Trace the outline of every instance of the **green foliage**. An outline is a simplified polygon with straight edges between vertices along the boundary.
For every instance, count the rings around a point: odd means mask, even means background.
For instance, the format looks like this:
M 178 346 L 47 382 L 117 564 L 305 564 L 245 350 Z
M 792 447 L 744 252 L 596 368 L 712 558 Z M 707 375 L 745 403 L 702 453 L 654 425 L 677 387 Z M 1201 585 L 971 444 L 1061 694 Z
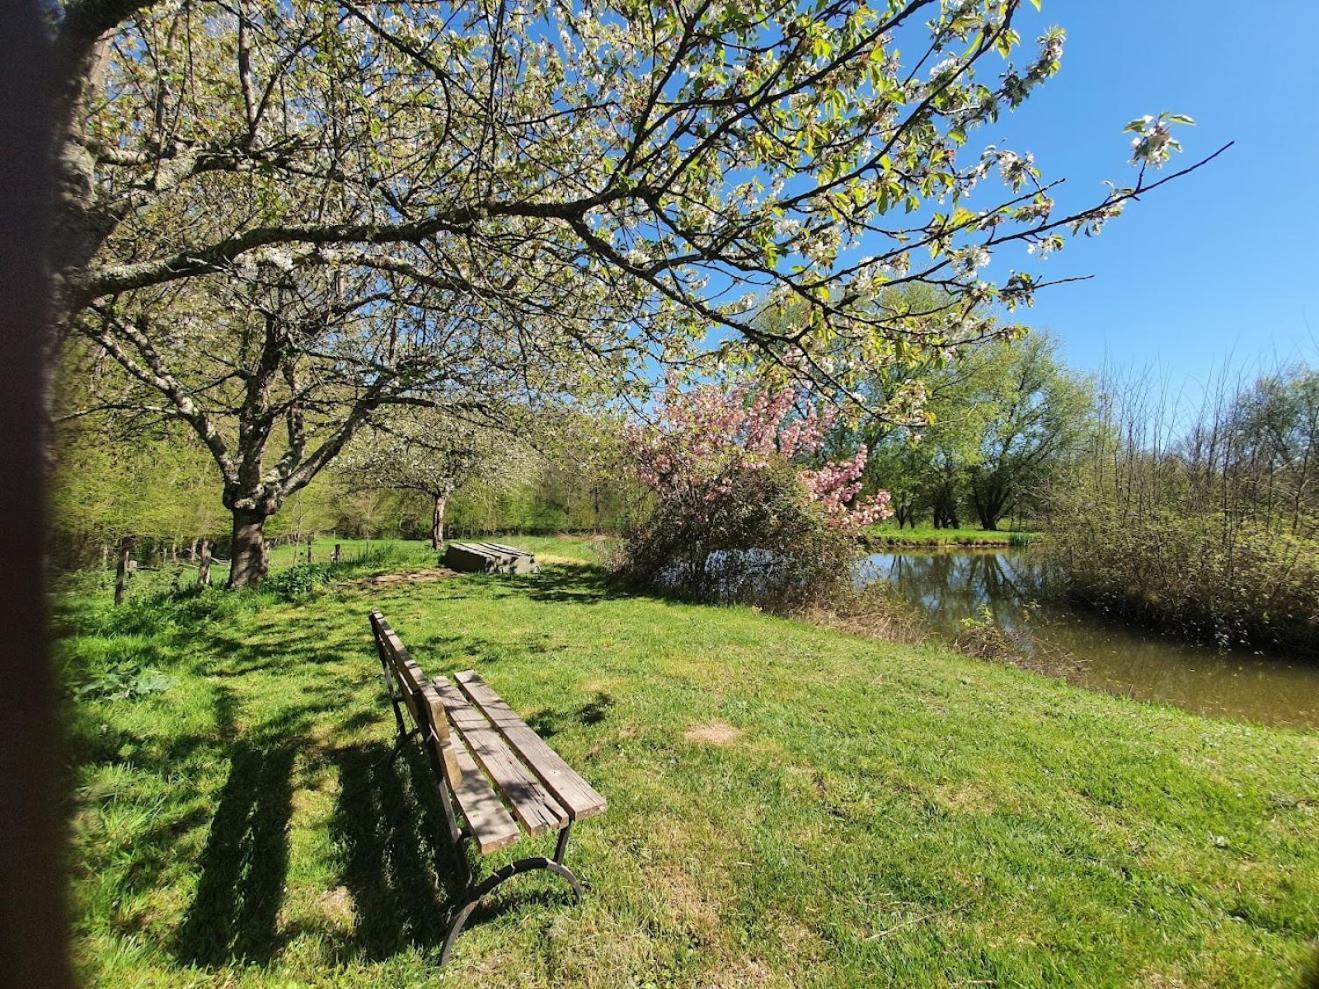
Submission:
M 82 683 L 76 691 L 80 698 L 102 698 L 122 701 L 133 700 L 168 689 L 173 682 L 172 678 L 155 669 L 148 667 L 144 668 L 131 660 L 126 662 L 109 666 L 99 675 Z
M 1319 401 L 1319 373 L 1300 366 L 1267 375 L 1250 387 L 1222 388 L 1187 427 L 1176 426 L 1151 399 L 1147 382 L 1108 383 L 1102 417 L 1068 482 L 1054 490 L 1047 521 L 1056 583 L 1074 598 L 1204 641 L 1290 648 L 1309 656 L 1319 649 Z
M 867 488 L 891 490 L 899 524 L 914 526 L 922 516 L 932 517 L 936 528 L 960 528 L 965 514 L 973 515 L 983 529 L 996 529 L 1005 515 L 1030 518 L 1041 509 L 1044 495 L 1069 466 L 1092 424 L 1090 384 L 1061 364 L 1057 340 L 1043 333 L 1032 333 L 1019 340 L 1006 340 L 962 351 L 942 366 L 930 366 L 919 377 L 926 396 L 920 417 L 907 424 L 878 423 L 859 433 L 873 446 L 867 469 Z M 910 380 L 873 382 L 871 390 L 888 394 L 912 386 Z
M 1215 643 L 1300 650 L 1301 655 L 1314 655 L 1319 648 L 1319 540 L 1298 538 L 1248 521 L 1232 522 L 1226 534 L 1219 513 L 1190 510 L 1182 504 L 1128 515 L 1111 503 L 1076 504 L 1069 500 L 1055 509 L 1050 518 L 1050 554 L 1058 572 L 1057 583 L 1073 599 L 1170 630 L 1190 639 Z
M 565 459 L 547 459 L 528 476 L 514 483 L 493 484 L 479 479 L 470 483 L 454 495 L 449 508 L 450 530 L 454 536 L 508 532 L 547 534 L 562 532 L 619 532 L 639 495 L 616 460 L 600 466 Z
M 299 564 L 276 571 L 264 581 L 263 587 L 276 597 L 286 600 L 291 600 L 307 595 L 329 584 L 333 579 L 337 565 L 325 563 L 323 564 Z
M 131 534 L 143 537 L 156 547 L 185 546 L 202 535 L 214 539 L 224 534 L 229 524 L 228 513 L 224 510 L 208 456 L 188 435 L 177 430 L 121 435 L 103 430 L 104 422 L 62 429 L 52 494 L 55 546 L 60 562 L 87 565 L 111 554 L 120 537 Z

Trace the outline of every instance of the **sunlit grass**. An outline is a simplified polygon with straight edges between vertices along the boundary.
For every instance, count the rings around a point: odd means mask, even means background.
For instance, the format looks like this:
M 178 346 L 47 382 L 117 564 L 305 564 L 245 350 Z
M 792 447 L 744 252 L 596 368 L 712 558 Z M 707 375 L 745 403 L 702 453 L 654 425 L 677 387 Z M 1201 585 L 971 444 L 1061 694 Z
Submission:
M 1306 734 L 1213 720 L 1097 694 L 931 647 L 894 646 L 740 609 L 678 604 L 614 591 L 593 566 L 589 541 L 516 538 L 547 562 L 538 576 L 458 578 L 409 586 L 336 586 L 292 600 L 217 592 L 110 612 L 102 597 L 65 601 L 63 658 L 72 687 L 137 649 L 171 679 L 167 689 L 124 702 L 90 695 L 69 710 L 76 778 L 74 854 L 78 958 L 89 984 L 115 986 L 614 986 L 1295 985 L 1319 929 L 1319 740 Z M 463 936 L 450 967 L 435 969 L 453 889 L 431 784 L 420 759 L 383 765 L 393 731 L 365 618 L 378 605 L 431 674 L 474 667 L 609 799 L 609 811 L 575 829 L 569 860 L 591 888 L 576 908 L 547 877 L 514 882 Z M 544 850 L 545 842 L 525 842 L 485 865 Z

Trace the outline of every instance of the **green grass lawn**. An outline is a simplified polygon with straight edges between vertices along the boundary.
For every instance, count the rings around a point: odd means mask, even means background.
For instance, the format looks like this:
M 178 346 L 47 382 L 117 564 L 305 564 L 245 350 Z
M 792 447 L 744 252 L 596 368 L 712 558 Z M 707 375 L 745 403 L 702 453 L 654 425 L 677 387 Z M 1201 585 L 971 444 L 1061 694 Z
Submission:
M 169 677 L 136 697 L 86 693 L 71 706 L 76 949 L 87 983 L 102 986 L 908 986 L 1288 986 L 1315 964 L 1319 911 L 1319 736 L 1208 719 L 1095 693 L 932 647 L 894 646 L 738 608 L 698 607 L 613 592 L 590 565 L 588 543 L 519 537 L 550 563 L 538 576 L 459 578 L 405 587 L 336 586 L 300 601 L 213 592 L 167 604 L 135 603 L 116 614 L 89 596 L 64 599 L 62 659 L 72 688 L 140 663 Z M 420 758 L 383 765 L 393 730 L 365 615 L 380 606 L 429 674 L 473 667 L 610 800 L 607 812 L 575 829 L 569 860 L 590 888 L 579 907 L 543 872 L 508 883 L 462 936 L 450 966 L 436 970 L 454 866 L 431 842 L 440 825 L 431 782 Z M 484 865 L 550 848 L 527 840 Z
M 329 563 L 336 545 L 340 546 L 342 563 L 347 569 L 363 573 L 394 569 L 434 567 L 439 555 L 426 540 L 383 539 L 354 539 L 331 536 L 316 537 L 310 548 L 312 565 L 320 567 Z M 128 586 L 128 597 L 133 598 L 151 597 L 175 586 L 186 587 L 196 584 L 196 565 L 180 559 L 178 563 L 152 563 L 131 575 Z M 75 594 L 92 594 L 113 588 L 114 572 L 112 568 L 82 571 L 63 580 L 64 589 Z M 270 546 L 269 560 L 271 573 L 307 563 L 308 543 L 285 543 Z M 554 546 L 564 540 L 558 538 L 507 536 L 500 538 L 519 545 Z M 223 585 L 228 574 L 228 562 L 217 557 L 211 568 L 212 583 Z M 480 541 L 479 537 L 469 537 L 473 541 Z
M 910 545 L 914 546 L 929 545 L 1009 545 L 1010 543 L 1028 541 L 1039 535 L 1032 532 L 1015 532 L 1004 529 L 993 531 L 970 527 L 941 529 L 930 526 L 920 526 L 913 528 L 899 528 L 890 522 L 868 528 L 866 534 L 871 542 L 879 544 Z
M 385 551 L 398 558 L 423 563 L 435 563 L 437 555 L 428 542 L 416 540 L 388 539 L 367 540 L 330 537 L 317 537 L 312 544 L 312 563 L 325 563 L 329 561 L 335 545 L 340 545 L 343 560 L 350 561 L 369 554 Z M 306 561 L 307 544 L 282 543 L 270 549 L 270 562 L 272 569 Z

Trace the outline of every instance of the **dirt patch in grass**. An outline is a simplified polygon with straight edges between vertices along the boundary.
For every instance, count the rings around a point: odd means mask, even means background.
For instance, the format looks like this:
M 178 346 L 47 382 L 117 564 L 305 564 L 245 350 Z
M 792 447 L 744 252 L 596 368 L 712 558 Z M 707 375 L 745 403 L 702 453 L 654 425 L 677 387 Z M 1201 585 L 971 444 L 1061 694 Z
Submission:
M 992 793 L 986 787 L 973 783 L 948 784 L 936 788 L 935 800 L 947 810 L 958 813 L 988 813 L 994 809 L 995 803 Z
M 442 567 L 433 569 L 381 575 L 361 579 L 342 585 L 351 588 L 362 588 L 422 584 L 444 580 L 460 576 L 457 571 Z
M 353 898 L 349 890 L 343 886 L 338 886 L 322 894 L 318 899 L 318 906 L 322 914 L 336 929 L 351 929 L 355 919 L 355 910 Z
M 686 741 L 723 747 L 732 745 L 744 734 L 741 730 L 723 721 L 715 720 L 703 725 L 690 726 L 684 733 Z

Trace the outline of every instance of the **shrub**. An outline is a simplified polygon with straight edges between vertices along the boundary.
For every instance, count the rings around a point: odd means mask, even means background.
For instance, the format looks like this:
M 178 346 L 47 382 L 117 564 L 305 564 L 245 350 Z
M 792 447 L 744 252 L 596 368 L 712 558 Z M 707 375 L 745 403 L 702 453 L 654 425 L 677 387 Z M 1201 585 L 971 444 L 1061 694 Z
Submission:
M 289 600 L 307 595 L 329 584 L 334 577 L 338 568 L 335 564 L 325 563 L 321 564 L 298 564 L 275 571 L 265 579 L 263 590 L 281 599 Z
M 1083 511 L 1055 511 L 1048 553 L 1055 571 L 1051 582 L 1075 599 L 1200 640 L 1224 646 L 1237 645 L 1290 647 L 1312 650 L 1319 645 L 1319 543 L 1235 518 L 1227 525 L 1219 512 L 1188 514 L 1163 510 L 1140 515 L 1120 513 L 1109 506 L 1090 505 Z
M 1249 384 L 1233 384 L 1226 374 L 1189 423 L 1163 409 L 1143 381 L 1104 383 L 1097 421 L 1071 481 L 1053 492 L 1046 521 L 1050 534 L 1051 584 L 1074 598 L 1193 638 L 1227 645 L 1274 646 L 1295 649 L 1304 657 L 1319 653 L 1319 399 L 1319 371 L 1299 366 L 1280 368 Z
M 844 461 L 820 461 L 819 452 L 834 417 L 812 408 L 804 415 L 791 415 L 798 396 L 789 390 L 753 394 L 741 388 L 725 393 L 709 385 L 689 392 L 668 391 L 657 426 L 630 431 L 628 441 L 638 478 L 653 496 L 650 512 L 625 532 L 620 570 L 643 585 L 705 600 L 749 602 L 780 609 L 824 600 L 850 582 L 856 535 L 863 526 L 889 516 L 887 493 L 857 502 L 866 451 Z

